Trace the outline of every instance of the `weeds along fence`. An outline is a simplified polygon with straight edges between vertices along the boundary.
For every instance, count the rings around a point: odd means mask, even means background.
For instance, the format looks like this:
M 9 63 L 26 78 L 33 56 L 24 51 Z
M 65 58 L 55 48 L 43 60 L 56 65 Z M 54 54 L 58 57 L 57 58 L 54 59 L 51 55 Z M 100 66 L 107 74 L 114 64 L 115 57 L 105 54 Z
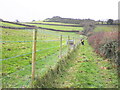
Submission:
M 53 32 L 37 29 L 29 30 L 6 30 L 6 29 L 2 31 L 3 35 L 3 41 L 0 41 L 2 44 L 2 57 L 0 60 L 0 64 L 2 67 L 1 75 L 0 79 L 2 83 L 1 87 L 2 86 L 4 88 L 16 88 L 33 87 L 30 85 L 32 85 L 34 81 L 38 76 L 41 77 L 49 70 L 51 66 L 55 66 L 59 61 L 59 60 L 68 55 L 71 51 L 75 49 L 80 42 L 80 38 L 82 37 L 75 37 L 66 35 L 56 32 L 53 33 Z

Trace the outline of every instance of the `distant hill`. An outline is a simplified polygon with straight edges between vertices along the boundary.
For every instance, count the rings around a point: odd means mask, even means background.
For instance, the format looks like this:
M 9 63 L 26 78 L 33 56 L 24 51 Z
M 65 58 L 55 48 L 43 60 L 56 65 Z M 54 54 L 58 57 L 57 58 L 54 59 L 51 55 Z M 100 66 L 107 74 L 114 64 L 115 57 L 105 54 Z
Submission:
M 53 16 L 55 17 L 45 19 L 44 22 L 59 22 L 64 23 L 77 24 L 82 24 L 87 22 L 88 23 L 95 23 L 95 21 L 90 19 L 79 19 L 67 18 L 63 18 L 59 16 Z

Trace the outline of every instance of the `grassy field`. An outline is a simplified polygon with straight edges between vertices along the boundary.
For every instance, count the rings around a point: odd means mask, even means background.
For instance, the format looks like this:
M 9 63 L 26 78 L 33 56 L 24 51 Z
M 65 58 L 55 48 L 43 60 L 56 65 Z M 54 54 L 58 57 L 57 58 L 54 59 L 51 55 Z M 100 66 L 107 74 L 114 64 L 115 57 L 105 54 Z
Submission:
M 60 30 L 79 30 L 79 31 L 83 30 L 83 27 L 72 27 L 68 26 L 70 27 L 66 26 L 58 26 L 50 25 L 46 25 L 34 24 L 27 24 L 30 25 L 34 25 L 40 27 L 53 29 Z
M 71 57 L 71 60 L 66 67 L 66 72 L 62 72 L 64 73 L 57 76 L 59 77 L 55 77 L 55 82 L 52 87 L 57 87 L 64 88 L 68 87 L 85 88 L 105 88 L 103 87 L 112 88 L 116 88 L 117 86 L 117 74 L 116 70 L 112 68 L 111 64 L 106 59 L 104 62 L 104 59 L 94 53 L 92 48 L 89 46 L 87 41 L 85 39 L 85 46 L 81 46 L 78 50 L 74 57 Z M 33 31 L 28 29 L 24 30 L 11 29 L 7 29 L 0 28 L 1 29 L 2 29 L 2 59 L 0 62 L 1 67 L 2 65 L 2 70 L 0 73 L 2 76 L 2 86 L 7 88 L 11 88 L 32 87 L 30 86 L 31 78 L 31 61 L 32 55 Z M 56 65 L 59 61 L 59 57 L 60 51 L 59 53 L 60 47 L 60 35 L 64 36 L 63 37 L 63 39 L 62 46 L 63 44 L 62 51 L 63 55 L 66 55 L 68 51 L 68 47 L 66 43 L 68 39 L 68 36 L 70 36 L 70 39 L 75 39 L 75 43 L 77 43 L 80 39 L 84 37 L 75 33 L 61 32 L 57 32 L 46 30 L 37 29 L 37 46 L 36 56 L 37 54 L 36 60 L 35 77 L 40 77 L 44 76 L 51 67 Z M 40 26 L 40 27 L 56 29 L 61 30 L 83 30 L 83 28 L 79 27 L 71 27 L 47 25 L 40 25 L 36 24 L 36 26 Z M 97 32 L 107 30 L 112 30 L 112 29 L 106 26 L 96 26 L 98 27 L 94 30 Z M 17 27 L 16 25 L 12 24 L 4 23 L 5 26 Z M 55 24 L 59 24 L 61 23 L 49 22 L 44 22 L 43 23 Z M 36 23 L 40 23 L 42 22 L 38 22 Z M 18 25 L 18 27 L 22 27 L 20 26 Z
M 38 23 L 51 24 L 55 24 L 68 25 L 80 25 L 78 24 L 73 24 L 65 23 L 53 22 L 48 22 L 38 21 L 34 21 L 31 23 Z
M 116 88 L 118 87 L 118 83 L 117 70 L 111 66 L 113 65 L 108 61 L 110 60 L 102 58 L 93 52 L 93 48 L 85 41 L 85 46 L 83 46 L 81 45 L 77 52 L 74 56 L 72 56 L 70 61 L 67 65 L 63 73 L 59 74 L 53 81 L 53 82 L 52 86 L 48 86 L 48 87 L 59 88 Z
M 15 27 L 24 27 L 26 26 L 17 25 L 9 23 L 3 22 L 0 21 L 0 26 L 4 26 Z
M 118 26 L 116 25 L 97 25 L 95 29 L 93 30 L 96 32 L 102 32 L 102 31 L 106 32 L 113 31 L 117 31 L 118 30 Z
M 28 80 L 31 80 L 31 65 L 32 51 L 32 47 L 33 39 L 32 41 L 33 35 L 33 31 L 31 30 L 22 30 L 4 29 L 2 27 L 2 59 L 3 59 L 0 64 L 2 65 L 2 72 L 0 72 L 0 73 L 3 77 L 2 82 L 3 80 L 3 87 L 20 87 L 26 85 L 26 83 L 28 83 Z M 63 42 L 62 40 L 63 48 L 63 53 L 66 54 L 67 52 L 66 48 L 67 50 L 66 42 L 68 38 L 68 34 L 70 37 L 70 39 L 76 38 L 78 40 L 81 36 L 74 33 L 69 33 L 57 32 L 46 30 L 44 30 L 38 29 L 37 34 L 37 44 L 36 49 L 37 47 L 37 54 L 36 61 L 37 63 L 36 70 L 39 69 L 44 69 L 47 71 L 51 65 L 55 65 L 56 63 L 59 59 L 60 41 L 60 35 L 64 36 L 63 37 Z M 6 24 L 6 26 L 11 26 L 10 24 Z M 12 25 L 12 27 L 16 26 L 17 25 Z M 42 72 L 41 70 L 40 72 Z M 25 81 L 26 79 L 27 81 Z

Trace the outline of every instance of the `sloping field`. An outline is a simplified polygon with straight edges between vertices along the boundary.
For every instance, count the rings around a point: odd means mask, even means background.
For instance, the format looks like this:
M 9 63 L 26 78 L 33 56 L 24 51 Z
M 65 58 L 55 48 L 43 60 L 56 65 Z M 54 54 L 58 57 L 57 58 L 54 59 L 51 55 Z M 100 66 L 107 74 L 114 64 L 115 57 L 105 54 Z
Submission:
M 114 90 L 118 90 L 117 89 L 119 85 L 118 78 L 118 74 L 117 70 L 113 67 L 112 66 L 108 59 L 101 58 L 101 57 L 94 53 L 92 48 L 88 45 L 87 41 L 86 41 L 84 46 L 81 45 L 78 50 L 74 57 L 69 63 L 63 71 L 64 72 L 60 74 L 50 83 L 54 83 L 52 84 L 48 84 L 47 83 L 48 87 L 59 88 L 114 88 Z
M 78 24 L 72 24 L 64 23 L 54 22 L 50 22 L 38 21 L 34 21 L 30 23 L 37 23 L 50 24 L 55 24 L 58 25 L 56 24 L 65 25 L 80 25 Z
M 0 26 L 4 26 L 15 27 L 26 27 L 24 26 L 18 25 L 10 23 L 2 22 L 0 22 Z
M 118 25 L 96 25 L 96 28 L 93 30 L 96 32 L 105 32 L 114 31 L 118 31 Z
M 2 30 L 2 41 L 0 41 L 2 44 L 2 57 L 0 60 L 0 65 L 3 67 L 2 72 L 0 72 L 0 73 L 2 76 L 3 87 L 16 87 L 29 86 L 31 81 L 31 66 L 32 60 L 31 62 L 32 54 L 32 47 L 33 39 L 32 41 L 33 35 L 33 30 L 31 29 L 20 29 L 22 30 L 16 29 L 9 29 L 1 28 Z M 57 63 L 59 59 L 60 47 L 60 37 L 62 34 L 62 43 L 63 55 L 66 55 L 67 53 L 67 44 L 68 36 L 72 39 L 74 38 L 76 43 L 77 43 L 81 36 L 74 33 L 68 33 L 56 32 L 47 30 L 37 29 L 37 44 L 36 49 L 37 47 L 36 54 L 37 54 L 36 61 L 36 72 L 39 72 L 37 71 L 38 69 L 41 74 L 43 74 L 49 70 L 49 67 L 56 64 L 56 61 Z M 7 26 L 10 26 L 10 24 L 7 24 Z M 44 73 L 41 73 L 43 72 L 42 70 L 44 69 Z M 35 75 L 39 74 L 40 73 L 35 73 L 37 74 Z M 14 27 L 14 26 L 15 25 L 11 26 Z M 41 71 L 40 70 L 41 68 Z
M 62 30 L 66 30 L 75 31 L 73 30 L 78 31 L 80 31 L 84 29 L 81 27 L 74 27 L 68 26 L 70 27 L 66 26 L 59 26 L 51 25 L 47 25 L 35 24 L 27 24 L 30 25 L 34 25 L 38 27 L 48 28 L 51 29 Z
M 1 25 L 0 26 L 2 28 L 15 29 L 28 29 L 37 28 L 47 30 L 55 31 L 68 32 L 78 32 L 82 30 L 84 29 L 82 27 L 78 27 L 66 26 L 62 25 L 64 26 L 49 25 L 33 24 L 30 24 L 26 23 L 22 24 L 24 23 L 19 23 L 6 21 L 2 21 Z M 17 27 L 18 26 L 20 27 Z
M 67 43 L 68 39 L 74 41 L 75 45 L 79 43 L 81 38 L 85 38 L 85 37 L 72 32 L 58 32 L 37 28 L 37 38 L 36 53 L 35 74 L 35 80 L 34 84 L 36 87 L 61 88 L 116 88 L 118 87 L 117 74 L 117 70 L 113 68 L 108 59 L 105 60 L 99 56 L 96 55 L 93 51 L 93 50 L 88 44 L 87 40 L 85 40 L 85 45 L 76 48 L 77 51 L 73 50 L 73 51 L 70 56 L 69 53 L 69 49 L 74 47 L 72 46 L 70 47 Z M 2 76 L 0 80 L 2 81 L 2 87 L 7 88 L 28 88 L 32 87 L 31 84 L 32 58 L 33 34 L 33 30 L 35 29 L 13 29 L 0 28 L 2 31 L 2 41 L 0 41 L 2 44 L 2 57 L 0 60 L 0 65 L 2 66 L 2 70 L 0 73 Z M 44 25 L 34 24 L 38 27 L 41 27 L 50 29 L 67 31 L 71 30 L 75 31 L 76 30 L 82 30 L 82 27 L 72 27 L 64 26 Z M 3 26 L 12 27 L 17 27 L 16 24 L 14 23 L 10 24 L 5 22 Z M 60 59 L 61 44 L 61 34 L 62 36 L 62 53 L 63 59 Z M 105 27 L 100 27 L 98 26 L 96 30 L 97 31 L 102 30 L 100 29 L 107 30 L 103 28 Z M 27 26 L 28 25 L 24 24 L 23 25 L 26 28 Z M 27 24 L 29 25 L 32 27 L 33 24 Z M 43 76 L 47 76 L 48 74 L 48 77 L 46 78 Z M 22 26 L 22 23 L 19 27 L 23 27 Z M 55 67 L 56 71 L 53 71 Z M 61 68 L 65 68 L 62 71 Z M 43 80 L 42 82 L 42 78 L 45 78 Z M 41 82 L 39 82 L 40 80 L 41 78 Z M 63 61 L 66 60 L 68 61 Z
M 40 23 L 27 23 L 30 24 L 37 24 L 46 25 L 50 25 L 59 26 L 63 26 L 76 27 L 82 27 L 82 26 L 75 24 L 77 25 L 71 25 L 59 24 L 52 24 Z

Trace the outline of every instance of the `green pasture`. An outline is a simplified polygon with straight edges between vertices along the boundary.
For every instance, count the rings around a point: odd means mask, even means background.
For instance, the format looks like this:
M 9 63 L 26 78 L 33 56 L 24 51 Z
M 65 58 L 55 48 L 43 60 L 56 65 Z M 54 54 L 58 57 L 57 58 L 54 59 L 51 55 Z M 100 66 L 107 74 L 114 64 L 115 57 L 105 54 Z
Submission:
M 85 45 L 83 46 L 81 45 L 75 54 L 69 59 L 71 59 L 69 63 L 65 66 L 66 68 L 62 71 L 64 72 L 55 77 L 54 81 L 53 79 L 53 84 L 47 87 L 60 88 L 117 88 L 119 83 L 118 81 L 118 77 L 117 70 L 111 66 L 113 65 L 107 60 L 109 59 L 105 59 L 98 55 L 94 52 L 93 53 L 93 49 L 88 43 L 86 39 L 85 41 Z
M 27 26 L 23 26 L 10 23 L 2 22 L 0 22 L 0 26 L 4 26 L 15 27 L 25 27 Z
M 74 30 L 78 31 L 76 30 L 82 31 L 83 29 L 83 27 L 72 27 L 68 26 L 70 27 L 66 26 L 59 26 L 51 25 L 47 25 L 35 24 L 27 24 L 30 25 L 34 25 L 38 27 L 48 28 L 52 29 L 61 30 Z
M 61 26 L 49 25 L 45 25 L 37 24 L 33 24 L 23 23 L 27 25 L 32 25 L 40 27 L 53 29 L 60 30 L 81 30 L 79 31 L 83 30 L 83 27 L 77 27 L 65 26 Z M 4 26 L 13 27 L 25 27 L 27 26 L 18 25 L 4 22 L 0 22 L 0 26 Z M 55 23 L 55 21 L 54 24 L 62 24 L 60 23 Z M 61 23 L 63 24 L 61 25 L 67 25 L 65 24 Z M 52 22 L 50 22 L 52 23 L 48 23 L 51 24 L 54 22 Z
M 31 87 L 30 82 L 31 84 L 31 75 L 32 55 L 33 35 L 33 30 L 26 29 L 22 30 L 16 29 L 8 29 L 0 28 L 2 31 L 2 42 L 1 40 L 2 46 L 2 59 L 4 59 L 0 61 L 0 65 L 2 66 L 2 70 L 0 73 L 1 76 L 2 74 L 2 79 L 0 79 L 2 82 L 2 86 L 5 88 L 20 88 Z M 87 40 L 85 40 L 85 46 L 80 46 L 80 47 L 74 57 L 70 58 L 74 60 L 69 62 L 66 68 L 68 73 L 67 76 L 65 72 L 63 72 L 63 76 L 59 75 L 58 74 L 59 78 L 55 79 L 55 83 L 53 87 L 63 87 L 68 88 L 66 87 L 86 88 L 95 88 L 100 87 L 98 88 L 109 87 L 116 87 L 117 85 L 117 77 L 114 69 L 106 70 L 108 69 L 102 70 L 101 71 L 101 67 L 110 67 L 111 69 L 111 65 L 107 62 L 104 62 L 103 58 L 102 58 L 94 53 L 93 50 L 88 44 Z M 59 60 L 60 50 L 60 38 L 61 34 L 63 39 L 62 44 L 62 52 L 63 56 L 67 55 L 68 49 L 67 43 L 68 37 L 69 35 L 70 39 L 75 39 L 75 43 L 77 43 L 83 36 L 80 35 L 75 33 L 69 32 L 58 32 L 47 30 L 37 29 L 37 34 L 36 57 L 36 61 L 35 66 L 36 64 L 35 73 L 35 78 L 44 76 L 48 71 L 50 69 L 54 66 L 58 64 Z M 25 23 L 29 25 L 34 25 L 40 27 L 55 29 L 60 30 L 83 30 L 83 28 L 81 27 L 77 27 L 59 26 L 49 25 L 31 24 Z M 98 25 L 94 30 L 95 32 L 106 31 L 117 30 L 117 26 L 106 26 L 102 25 L 102 26 Z M 3 24 L 4 26 L 19 27 L 25 27 L 23 26 L 13 24 L 5 23 Z M 62 24 L 64 23 L 48 22 L 34 21 L 34 23 L 39 23 L 58 24 Z M 72 24 L 63 24 L 65 25 L 74 25 Z
M 33 30 L 27 30 L 29 29 L 24 30 L 10 29 L 6 29 L 2 28 L 2 57 L 3 61 L 0 61 L 1 62 L 0 65 L 2 65 L 2 72 L 0 72 L 3 78 L 2 80 L 3 84 L 3 87 L 20 87 L 24 85 L 29 80 L 31 80 L 31 69 L 32 53 L 33 35 Z M 63 53 L 67 53 L 66 51 L 67 47 L 66 42 L 68 40 L 68 36 L 70 36 L 70 39 L 75 39 L 75 43 L 76 42 L 83 36 L 78 35 L 75 33 L 53 32 L 55 31 L 44 30 L 38 29 L 37 32 L 37 47 L 36 45 L 37 50 L 36 55 L 37 55 L 36 60 L 36 62 L 39 62 L 35 64 L 39 64 L 37 67 L 38 69 L 42 68 L 43 69 L 49 69 L 48 66 L 55 65 L 56 61 L 60 60 L 59 59 L 60 41 L 60 37 L 62 34 L 62 43 L 63 47 L 62 48 L 64 49 Z M 16 83 L 15 85 L 13 84 Z M 19 80 L 19 84 L 18 82 Z M 55 54 L 57 55 L 54 55 Z M 19 56 L 20 55 L 22 56 Z M 40 68 L 39 66 L 40 65 Z M 24 81 L 25 80 L 27 81 Z
M 118 30 L 118 26 L 116 25 L 96 25 L 96 28 L 93 30 L 96 32 L 100 32 L 105 31 L 106 32 L 113 31 L 117 31 Z
M 79 27 L 79 24 L 72 24 L 66 23 L 54 22 L 50 22 L 38 21 L 34 21 L 31 23 L 38 23 L 51 24 L 55 24 L 68 25 L 78 25 Z

